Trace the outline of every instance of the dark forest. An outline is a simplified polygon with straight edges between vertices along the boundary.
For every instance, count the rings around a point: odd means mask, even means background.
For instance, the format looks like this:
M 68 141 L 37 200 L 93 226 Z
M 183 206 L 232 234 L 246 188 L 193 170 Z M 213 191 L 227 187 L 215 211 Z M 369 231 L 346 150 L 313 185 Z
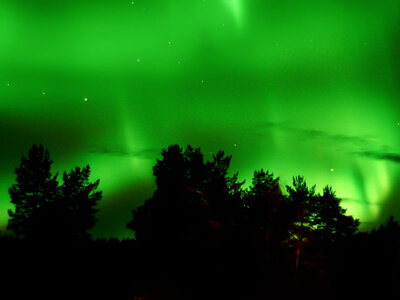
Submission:
M 321 194 L 301 176 L 294 176 L 291 185 L 281 186 L 278 177 L 264 169 L 255 170 L 250 187 L 243 188 L 244 182 L 238 181 L 238 174 L 229 175 L 231 157 L 220 151 L 208 162 L 199 148 L 172 145 L 163 149 L 153 168 L 157 188 L 151 198 L 132 210 L 132 218 L 126 225 L 132 232 L 132 238 L 120 240 L 116 238 L 94 239 L 89 232 L 96 222 L 97 207 L 102 198 L 102 192 L 98 190 L 99 180 L 90 179 L 91 170 L 89 165 L 64 172 L 61 179 L 51 172 L 52 161 L 49 152 L 41 145 L 33 145 L 27 156 L 22 156 L 20 165 L 15 169 L 16 182 L 8 189 L 13 209 L 9 210 L 8 230 L 1 236 L 0 245 L 3 259 L 1 272 L 3 287 L 17 299 L 25 297 L 91 299 L 98 297 L 113 299 L 339 299 L 351 297 L 355 299 L 378 297 L 382 299 L 397 299 L 400 295 L 399 284 L 400 224 L 392 217 L 371 232 L 362 232 L 358 229 L 360 222 L 343 209 L 333 187 L 325 186 Z

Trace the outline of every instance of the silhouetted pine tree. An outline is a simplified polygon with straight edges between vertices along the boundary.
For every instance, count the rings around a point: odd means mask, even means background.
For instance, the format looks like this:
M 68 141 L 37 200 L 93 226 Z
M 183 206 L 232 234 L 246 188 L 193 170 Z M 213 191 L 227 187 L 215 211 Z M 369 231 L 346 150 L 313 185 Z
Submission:
M 42 145 L 33 145 L 29 152 L 28 158 L 22 157 L 20 166 L 16 168 L 17 182 L 10 189 L 11 203 L 15 205 L 15 210 L 9 210 L 10 219 L 8 229 L 13 230 L 18 237 L 35 240 L 62 241 L 67 242 L 90 238 L 88 231 L 96 222 L 95 215 L 97 211 L 95 207 L 102 197 L 100 191 L 96 191 L 100 180 L 93 183 L 89 183 L 90 169 L 89 164 L 82 169 L 78 167 L 63 175 L 63 184 L 59 187 L 56 179 L 57 175 L 52 176 L 50 170 L 52 162 L 48 152 Z
M 166 239 L 170 241 L 201 239 L 214 227 L 219 228 L 231 226 L 231 218 L 234 214 L 233 209 L 240 206 L 239 202 L 242 183 L 237 182 L 237 173 L 232 177 L 227 176 L 231 157 L 226 155 L 221 151 L 214 155 L 212 161 L 206 162 L 200 150 L 188 146 L 185 151 L 176 144 L 162 150 L 162 159 L 158 160 L 153 169 L 153 173 L 156 179 L 157 188 L 152 197 L 141 206 L 133 210 L 133 220 L 128 223 L 127 227 L 135 231 L 135 235 L 138 240 L 147 240 L 160 241 Z
M 57 222 L 57 229 L 60 233 L 73 239 L 87 239 L 91 237 L 87 230 L 93 228 L 97 220 L 95 216 L 98 210 L 96 207 L 102 198 L 102 192 L 97 190 L 99 183 L 99 179 L 92 183 L 88 180 L 91 172 L 89 164 L 81 169 L 80 167 L 76 167 L 68 173 L 64 171 L 63 178 L 63 183 L 59 188 L 58 199 L 56 203 L 64 212 L 57 217 L 65 221 L 61 223 Z
M 53 177 L 50 172 L 52 161 L 50 158 L 49 153 L 42 145 L 33 145 L 28 154 L 28 157 L 22 156 L 20 166 L 15 169 L 17 183 L 12 185 L 9 191 L 11 199 L 11 203 L 15 205 L 15 210 L 8 211 L 10 217 L 7 229 L 14 231 L 18 237 L 32 238 L 36 232 L 34 216 L 38 214 L 38 210 L 48 203 L 56 200 L 58 189 L 57 174 Z
M 232 268 L 238 265 L 237 250 L 230 246 L 237 242 L 234 237 L 234 229 L 237 224 L 239 214 L 237 210 L 241 207 L 241 183 L 237 181 L 237 174 L 231 177 L 227 176 L 231 157 L 225 155 L 222 151 L 213 156 L 211 161 L 205 162 L 200 149 L 193 149 L 190 145 L 184 150 L 176 144 L 162 150 L 162 159 L 158 160 L 153 169 L 153 173 L 156 179 L 157 188 L 152 197 L 142 205 L 133 210 L 133 219 L 127 224 L 128 228 L 135 231 L 135 236 L 139 244 L 146 245 L 147 253 L 150 257 L 149 261 L 154 264 L 155 259 L 159 259 L 159 264 L 164 264 L 169 261 L 174 262 L 171 273 L 180 274 L 186 274 L 183 278 L 178 275 L 181 279 L 180 286 L 187 286 L 190 291 L 199 288 L 198 284 L 203 281 L 202 292 L 206 291 L 214 283 L 220 280 L 220 285 L 231 283 L 226 277 L 228 260 Z M 235 274 L 239 273 L 236 267 Z M 185 282 L 190 278 L 190 282 Z
M 305 246 L 310 240 L 312 229 L 312 213 L 311 206 L 315 196 L 315 185 L 310 188 L 307 186 L 306 182 L 302 176 L 293 177 L 293 187 L 289 186 L 285 186 L 288 193 L 288 198 L 290 203 L 294 209 L 294 213 L 293 226 L 290 234 L 294 242 L 294 246 L 296 250 L 296 259 L 295 266 L 296 272 L 299 268 L 300 256 Z
M 274 260 L 275 254 L 282 251 L 283 241 L 288 239 L 289 214 L 286 199 L 283 195 L 279 183 L 279 178 L 274 178 L 272 173 L 262 170 L 255 171 L 251 186 L 245 196 L 244 201 L 246 207 L 245 216 L 251 224 L 252 229 L 249 231 L 256 232 L 257 238 L 257 245 L 263 248 L 264 258 L 268 261 Z
M 317 231 L 318 238 L 327 243 L 332 243 L 338 240 L 352 235 L 358 230 L 359 220 L 345 214 L 346 210 L 341 207 L 340 204 L 341 199 L 337 198 L 333 189 L 329 186 L 325 186 L 322 195 L 317 195 L 311 203 L 311 209 L 312 215 L 311 220 L 311 224 Z

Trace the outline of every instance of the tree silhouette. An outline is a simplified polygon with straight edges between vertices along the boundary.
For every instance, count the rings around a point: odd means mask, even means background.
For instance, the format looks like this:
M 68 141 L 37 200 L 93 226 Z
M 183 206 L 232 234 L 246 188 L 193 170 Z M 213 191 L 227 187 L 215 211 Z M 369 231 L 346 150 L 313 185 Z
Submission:
M 11 202 L 15 205 L 15 211 L 9 210 L 10 219 L 8 229 L 13 230 L 18 237 L 35 240 L 69 241 L 87 239 L 91 235 L 87 232 L 96 222 L 95 215 L 97 211 L 95 207 L 102 197 L 100 191 L 96 191 L 100 180 L 93 183 L 89 183 L 90 169 L 89 165 L 83 168 L 76 167 L 68 173 L 64 171 L 63 178 L 63 184 L 59 187 L 56 179 L 57 175 L 52 176 L 50 170 L 52 162 L 48 151 L 44 149 L 42 145 L 33 145 L 29 152 L 28 158 L 22 157 L 20 166 L 16 168 L 17 182 L 10 189 Z
M 359 224 L 359 220 L 355 219 L 351 216 L 345 216 L 346 210 L 340 206 L 340 199 L 336 197 L 335 192 L 330 186 L 325 186 L 323 190 L 323 194 L 316 196 L 311 204 L 312 219 L 311 224 L 318 232 L 318 237 L 325 242 L 332 243 L 341 238 L 347 237 L 353 234 L 357 231 Z
M 99 210 L 95 208 L 102 197 L 102 192 L 97 190 L 99 183 L 99 179 L 93 183 L 89 182 L 90 172 L 90 166 L 88 165 L 82 168 L 77 167 L 68 173 L 64 171 L 63 178 L 63 183 L 59 188 L 58 198 L 49 209 L 49 216 L 54 215 L 59 219 L 50 219 L 48 225 L 53 224 L 53 228 L 65 238 L 83 240 L 91 237 L 87 231 L 95 226 L 96 221 L 95 214 Z
M 169 244 L 185 238 L 190 234 L 195 232 L 199 213 L 196 217 L 192 215 L 193 211 L 190 206 L 201 206 L 206 202 L 203 202 L 202 196 L 198 191 L 204 177 L 202 175 L 204 165 L 201 153 L 190 148 L 184 154 L 182 148 L 177 145 L 172 145 L 162 151 L 163 160 L 158 160 L 153 169 L 153 173 L 156 178 L 157 189 L 152 197 L 145 202 L 143 206 L 140 206 L 133 211 L 133 220 L 126 226 L 135 231 L 136 240 L 159 241 L 170 240 Z M 190 168 L 191 164 L 196 167 Z
M 231 157 L 220 151 L 207 162 L 199 148 L 172 145 L 163 150 L 153 169 L 157 187 L 153 195 L 133 211 L 133 218 L 126 226 L 135 232 L 136 239 L 120 241 L 116 239 L 92 241 L 88 231 L 96 224 L 96 207 L 103 194 L 98 190 L 99 180 L 90 182 L 90 166 L 78 167 L 63 173 L 61 186 L 51 173 L 52 161 L 48 152 L 42 145 L 33 145 L 26 156 L 22 156 L 20 165 L 15 169 L 16 181 L 9 190 L 14 209 L 9 211 L 10 220 L 8 226 L 19 238 L 0 235 L 0 247 L 4 256 L 9 258 L 3 265 L 6 282 L 19 297 L 48 294 L 63 290 L 71 296 L 78 293 L 88 298 L 105 295 L 116 298 L 132 298 L 146 295 L 151 298 L 167 299 L 168 295 L 188 299 L 261 299 L 270 298 L 339 299 L 346 295 L 356 297 L 378 295 L 385 298 L 398 298 L 400 291 L 400 224 L 392 217 L 377 229 L 369 233 L 358 232 L 359 220 L 347 215 L 332 187 L 324 186 L 322 194 L 316 194 L 315 186 L 309 187 L 302 176 L 294 177 L 292 186 L 286 186 L 287 195 L 282 193 L 278 177 L 262 169 L 254 172 L 252 183 L 245 191 L 237 173 L 229 176 Z M 37 277 L 38 269 L 47 275 Z M 43 282 L 49 282 L 44 291 L 41 287 Z M 75 246 L 66 248 L 67 243 Z
M 311 231 L 312 219 L 312 213 L 311 206 L 315 196 L 315 185 L 310 188 L 307 186 L 306 182 L 302 176 L 297 176 L 293 178 L 293 187 L 287 186 L 286 185 L 286 189 L 289 195 L 289 201 L 295 211 L 294 216 L 293 223 L 293 227 L 291 231 L 291 236 L 295 242 L 296 254 L 296 261 L 295 265 L 296 271 L 298 271 L 299 265 L 300 256 L 304 247 L 309 241 Z
M 275 260 L 274 255 L 280 251 L 283 241 L 288 239 L 288 215 L 286 198 L 283 195 L 279 183 L 279 178 L 274 178 L 272 173 L 262 170 L 255 171 L 252 184 L 246 194 L 244 201 L 246 208 L 246 215 L 251 225 L 258 235 L 257 242 L 263 249 L 266 261 Z
M 246 191 L 243 197 L 244 208 L 242 213 L 243 217 L 240 227 L 241 231 L 239 236 L 242 242 L 242 253 L 252 258 L 245 262 L 247 266 L 246 274 L 252 284 L 247 284 L 250 290 L 261 290 L 270 295 L 275 292 L 284 288 L 286 278 L 282 279 L 283 267 L 287 260 L 286 255 L 288 251 L 287 242 L 289 235 L 289 229 L 292 219 L 286 197 L 282 193 L 279 183 L 279 178 L 268 172 L 262 169 L 254 172 L 252 184 Z
M 12 185 L 9 191 L 11 199 L 11 203 L 15 205 L 15 210 L 8 211 L 10 218 L 7 229 L 14 231 L 16 235 L 20 237 L 31 238 L 35 232 L 35 222 L 33 217 L 38 214 L 38 210 L 49 202 L 56 201 L 58 189 L 57 174 L 53 177 L 50 172 L 52 161 L 50 158 L 49 153 L 42 145 L 33 145 L 29 151 L 28 157 L 22 156 L 20 166 L 15 169 L 17 183 Z
M 243 183 L 237 182 L 237 173 L 232 177 L 227 176 L 231 157 L 226 155 L 221 151 L 214 155 L 212 161 L 206 162 L 199 148 L 195 149 L 188 145 L 185 151 L 177 145 L 172 145 L 162 151 L 162 160 L 158 160 L 153 169 L 153 173 L 156 178 L 157 189 L 152 197 L 141 206 L 133 210 L 133 220 L 128 223 L 127 227 L 135 231 L 135 235 L 138 240 L 164 240 L 167 236 L 170 241 L 177 240 L 197 239 L 207 234 L 212 226 L 219 227 L 229 224 L 230 213 L 233 209 L 235 196 L 240 192 L 240 187 Z
M 133 210 L 133 219 L 127 224 L 128 228 L 135 231 L 136 240 L 147 249 L 148 261 L 157 266 L 175 262 L 164 268 L 173 268 L 180 286 L 186 286 L 190 291 L 202 289 L 202 293 L 219 280 L 219 287 L 222 292 L 222 285 L 230 283 L 226 276 L 228 272 L 226 268 L 229 260 L 232 267 L 239 261 L 234 243 L 238 244 L 234 237 L 234 230 L 239 219 L 241 184 L 237 179 L 237 175 L 227 176 L 231 157 L 220 151 L 211 160 L 206 162 L 200 150 L 187 146 L 185 150 L 177 145 L 172 145 L 162 151 L 162 159 L 158 160 L 153 169 L 153 173 L 156 179 L 157 188 L 152 196 L 142 205 Z M 203 282 L 203 287 L 198 286 L 199 282 Z M 234 274 L 239 274 L 237 269 Z M 170 280 L 175 277 L 171 275 Z

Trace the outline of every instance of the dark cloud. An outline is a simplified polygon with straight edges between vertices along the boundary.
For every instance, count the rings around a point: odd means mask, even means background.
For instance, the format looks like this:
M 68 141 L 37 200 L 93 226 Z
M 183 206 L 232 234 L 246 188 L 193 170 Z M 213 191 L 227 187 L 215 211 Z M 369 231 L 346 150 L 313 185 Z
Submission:
M 147 158 L 155 158 L 157 154 L 161 153 L 160 152 L 160 149 L 156 148 L 142 149 L 144 150 L 134 151 L 127 151 L 119 149 L 102 148 L 96 147 L 94 147 L 88 151 L 91 153 L 118 156 L 136 157 Z
M 263 122 L 263 128 L 274 128 L 285 131 L 294 133 L 300 136 L 310 139 L 330 141 L 332 143 L 342 145 L 348 145 L 351 149 L 351 153 L 353 154 L 362 156 L 377 160 L 385 160 L 400 163 L 400 154 L 389 152 L 390 148 L 384 145 L 379 145 L 374 137 L 369 135 L 360 136 L 356 136 L 340 134 L 333 134 L 321 130 L 296 128 L 286 123 Z
M 356 154 L 367 157 L 372 158 L 378 160 L 385 160 L 397 163 L 400 163 L 400 154 L 392 153 L 386 153 L 371 151 L 364 151 L 362 152 L 356 152 Z
M 328 140 L 335 143 L 343 144 L 347 144 L 354 148 L 358 148 L 359 150 L 351 152 L 354 154 L 366 157 L 377 160 L 385 160 L 390 161 L 396 163 L 400 163 L 400 154 L 387 151 L 377 150 L 378 149 L 383 149 L 387 150 L 389 147 L 380 145 L 378 146 L 373 136 L 355 136 L 340 134 L 334 134 L 326 132 L 321 130 L 311 129 L 306 129 L 298 128 L 291 126 L 287 123 L 281 122 L 264 122 L 262 126 L 264 128 L 274 128 L 279 129 L 285 131 L 292 132 L 307 138 L 311 139 Z
M 332 141 L 340 143 L 351 143 L 358 146 L 362 146 L 366 147 L 371 146 L 374 142 L 374 138 L 371 136 L 355 136 L 340 134 L 335 134 L 329 133 L 325 131 L 314 129 L 305 129 L 291 126 L 287 123 L 281 122 L 264 122 L 263 125 L 264 128 L 275 128 L 289 132 L 293 132 L 311 139 L 323 139 Z

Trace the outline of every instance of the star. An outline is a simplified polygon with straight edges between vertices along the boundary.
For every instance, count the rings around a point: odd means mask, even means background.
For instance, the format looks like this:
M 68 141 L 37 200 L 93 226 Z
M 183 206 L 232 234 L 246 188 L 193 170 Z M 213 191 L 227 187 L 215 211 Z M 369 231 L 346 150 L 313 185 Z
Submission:
M 201 83 L 204 83 L 204 80 L 201 80 Z
M 334 169 L 332 168 L 329 170 L 332 172 L 334 172 Z
M 237 146 L 236 142 L 235 144 L 233 144 L 234 147 L 238 147 Z
M 88 98 L 84 98 L 85 103 L 87 100 L 88 102 Z
M 41 94 L 45 95 L 47 93 L 44 92 Z
M 180 60 L 179 62 L 178 60 L 178 64 L 181 64 Z
M 140 62 L 140 59 L 138 59 L 137 62 Z

